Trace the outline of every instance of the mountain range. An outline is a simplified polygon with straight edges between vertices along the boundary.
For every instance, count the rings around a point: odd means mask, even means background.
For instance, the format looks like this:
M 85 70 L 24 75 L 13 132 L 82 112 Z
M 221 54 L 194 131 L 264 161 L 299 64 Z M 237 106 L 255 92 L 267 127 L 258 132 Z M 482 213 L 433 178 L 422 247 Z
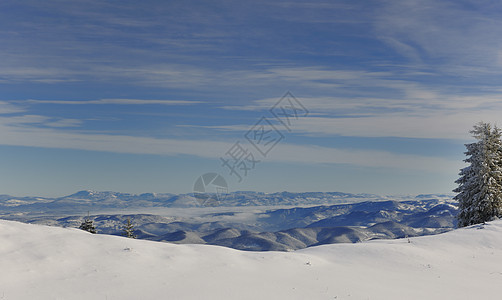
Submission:
M 106 191 L 102 192 L 89 190 L 85 190 L 66 196 L 53 198 L 41 197 L 18 197 L 7 195 L 0 195 L 0 211 L 18 211 L 61 212 L 72 212 L 81 210 L 88 211 L 96 211 L 114 209 L 134 208 L 132 209 L 155 207 L 180 208 L 201 207 L 197 197 L 194 193 L 183 194 L 155 193 L 134 194 Z M 291 206 L 322 205 L 348 203 L 367 201 L 377 201 L 394 200 L 398 201 L 411 200 L 441 199 L 446 200 L 451 199 L 451 195 L 445 194 L 426 194 L 415 196 L 406 195 L 398 196 L 382 196 L 371 194 L 357 194 L 337 192 L 310 192 L 296 193 L 286 192 L 268 193 L 248 191 L 238 191 L 230 193 L 219 195 L 217 203 L 211 202 L 212 206 L 224 207 L 257 206 Z
M 435 234 L 451 230 L 456 227 L 457 206 L 450 195 L 427 194 L 415 196 L 382 196 L 367 194 L 353 194 L 336 192 L 296 193 L 283 192 L 270 194 L 255 192 L 237 192 L 227 194 L 219 207 L 202 207 L 188 194 L 179 195 L 150 193 L 138 195 L 110 192 L 82 191 L 65 197 L 55 198 L 0 196 L 1 218 L 31 223 L 65 227 L 78 227 L 89 210 L 93 212 L 90 216 L 100 234 L 121 235 L 124 222 L 129 218 L 135 226 L 135 234 L 141 239 L 183 244 L 212 244 L 244 250 L 277 251 L 290 251 L 318 245 L 336 243 L 353 243 L 376 239 L 390 239 Z

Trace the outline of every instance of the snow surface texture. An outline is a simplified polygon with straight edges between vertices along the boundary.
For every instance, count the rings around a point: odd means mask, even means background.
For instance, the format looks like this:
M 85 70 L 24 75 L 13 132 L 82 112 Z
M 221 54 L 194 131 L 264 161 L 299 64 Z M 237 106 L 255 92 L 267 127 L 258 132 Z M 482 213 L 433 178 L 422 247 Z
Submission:
M 199 245 L 178 245 L 103 235 L 93 235 L 77 229 L 50 227 L 0 220 L 0 299 L 250 299 L 436 299 L 500 299 L 502 276 L 502 221 L 460 229 L 439 235 L 396 240 L 381 240 L 355 244 L 326 245 L 292 252 L 245 252 L 217 246 Z

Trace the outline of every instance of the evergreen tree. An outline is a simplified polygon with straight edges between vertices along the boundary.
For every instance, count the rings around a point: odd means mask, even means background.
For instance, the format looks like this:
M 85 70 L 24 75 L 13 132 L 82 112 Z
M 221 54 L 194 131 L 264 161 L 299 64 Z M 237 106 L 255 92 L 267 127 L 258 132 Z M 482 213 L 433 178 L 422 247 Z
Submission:
M 94 225 L 92 220 L 90 220 L 89 215 L 88 213 L 88 215 L 81 224 L 79 228 L 80 229 L 87 231 L 91 233 L 96 234 L 97 232 Z
M 486 222 L 498 217 L 502 217 L 502 145 L 500 129 L 487 123 L 479 122 L 471 132 L 478 141 L 470 144 L 466 144 L 467 151 L 464 153 L 469 157 L 463 161 L 471 164 L 467 167 L 462 169 L 459 174 L 461 177 L 455 182 L 460 185 L 453 191 L 459 193 L 453 198 L 459 202 L 458 226 L 462 227 Z
M 125 224 L 123 229 L 124 233 L 124 237 L 125 236 L 129 238 L 133 238 L 134 239 L 138 237 L 134 234 L 134 226 L 130 220 L 130 218 L 127 218 L 127 222 Z

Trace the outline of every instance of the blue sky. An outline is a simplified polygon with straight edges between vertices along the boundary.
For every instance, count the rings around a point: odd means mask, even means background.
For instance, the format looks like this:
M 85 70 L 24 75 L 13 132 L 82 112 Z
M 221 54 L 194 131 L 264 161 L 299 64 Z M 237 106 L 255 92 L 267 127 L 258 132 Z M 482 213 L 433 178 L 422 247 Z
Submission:
M 335 191 L 388 194 L 447 193 L 453 189 L 463 160 L 464 143 L 472 141 L 468 131 L 479 121 L 498 123 L 502 114 L 502 4 L 491 1 L 106 1 L 4 0 L 0 5 L 0 194 L 59 196 L 83 189 L 110 190 L 133 193 L 152 192 L 189 193 L 198 176 L 208 172 L 220 173 L 226 178 L 230 190 L 281 191 Z M 263 157 L 244 136 L 263 117 L 271 123 L 264 129 L 279 133 L 284 137 Z M 309 112 L 293 118 L 289 130 L 269 111 L 289 91 Z M 258 162 L 240 178 L 222 163 L 236 142 Z

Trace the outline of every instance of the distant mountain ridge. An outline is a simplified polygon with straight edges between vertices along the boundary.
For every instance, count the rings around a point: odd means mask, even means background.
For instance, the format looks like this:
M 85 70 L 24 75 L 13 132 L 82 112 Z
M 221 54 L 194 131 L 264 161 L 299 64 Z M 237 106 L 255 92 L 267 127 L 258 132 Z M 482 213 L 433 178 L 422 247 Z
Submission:
M 190 194 L 152 193 L 134 194 L 106 191 L 102 192 L 85 190 L 70 195 L 56 198 L 36 197 L 18 197 L 6 195 L 0 195 L 0 210 L 9 212 L 16 211 L 62 212 L 81 211 L 96 211 L 108 209 L 113 209 L 159 207 L 201 207 L 194 196 Z M 298 193 L 286 192 L 268 193 L 245 191 L 238 191 L 223 195 L 221 201 L 216 205 L 226 207 L 251 206 L 278 206 L 282 205 L 289 206 L 328 205 L 346 203 L 353 203 L 365 201 L 384 201 L 391 200 L 398 201 L 436 199 L 450 200 L 453 195 L 443 194 L 432 194 L 413 196 L 382 196 L 371 194 L 355 194 L 339 192 L 302 192 Z

